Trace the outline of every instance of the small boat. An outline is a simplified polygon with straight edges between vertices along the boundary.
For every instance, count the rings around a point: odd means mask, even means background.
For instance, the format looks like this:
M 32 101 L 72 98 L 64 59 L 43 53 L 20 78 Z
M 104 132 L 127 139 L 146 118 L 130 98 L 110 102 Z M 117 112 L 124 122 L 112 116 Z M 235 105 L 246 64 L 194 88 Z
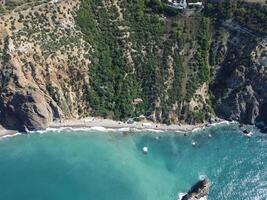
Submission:
M 194 148 L 196 146 L 196 142 L 192 141 L 194 142 L 191 143 Z
M 148 152 L 148 147 L 145 146 L 145 148 L 144 146 L 142 150 L 144 154 L 147 154 Z

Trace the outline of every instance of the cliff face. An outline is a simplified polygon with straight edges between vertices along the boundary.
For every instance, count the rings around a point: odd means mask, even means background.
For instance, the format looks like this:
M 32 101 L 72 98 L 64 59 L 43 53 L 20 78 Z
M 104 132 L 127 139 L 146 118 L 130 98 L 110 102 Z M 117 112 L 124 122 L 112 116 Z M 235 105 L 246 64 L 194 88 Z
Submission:
M 236 120 L 242 123 L 249 124 L 267 124 L 266 106 L 267 100 L 267 44 L 267 24 L 266 20 L 267 12 L 267 7 L 259 4 L 237 3 L 232 3 L 232 11 L 227 5 L 224 9 L 229 9 L 229 16 L 215 25 L 216 29 L 213 33 L 213 41 L 211 47 L 211 64 L 213 64 L 215 72 L 213 80 L 211 83 L 211 90 L 215 96 L 214 108 L 217 115 L 228 120 Z M 245 11 L 240 12 L 241 8 Z
M 202 122 L 214 115 L 213 108 L 220 117 L 237 120 L 247 123 L 254 123 L 255 119 L 266 120 L 266 44 L 263 36 L 255 35 L 255 30 L 243 29 L 235 25 L 237 19 L 213 25 L 212 18 L 198 9 L 193 12 L 179 13 L 153 1 L 138 0 L 134 1 L 123 0 L 113 1 L 105 0 L 101 1 L 91 0 L 37 1 L 33 0 L 26 4 L 22 1 L 12 0 L 3 3 L 0 12 L 0 55 L 0 120 L 3 125 L 8 128 L 21 130 L 46 128 L 52 120 L 85 117 L 91 115 L 119 119 L 124 119 L 143 115 L 152 120 L 167 123 L 189 123 Z
M 0 49 L 1 61 L 0 68 L 1 72 L 0 77 L 0 87 L 1 93 L 0 100 L 1 122 L 5 127 L 9 128 L 22 130 L 27 129 L 44 128 L 54 119 L 75 117 L 78 115 L 82 116 L 88 112 L 87 105 L 84 96 L 84 85 L 88 83 L 88 66 L 89 60 L 85 56 L 87 49 L 81 33 L 77 30 L 73 15 L 78 8 L 78 1 L 63 1 L 56 3 L 51 2 L 42 4 L 32 7 L 32 5 L 17 7 L 14 11 L 1 16 L 0 25 Z
M 214 51 L 217 47 L 217 53 L 221 53 L 219 64 L 216 70 L 216 75 L 211 88 L 215 96 L 216 101 L 215 108 L 216 113 L 221 117 L 232 120 L 236 120 L 248 124 L 253 124 L 257 121 L 262 121 L 267 122 L 266 112 L 267 94 L 267 65 L 266 61 L 267 45 L 267 40 L 263 38 L 259 41 L 255 40 L 253 33 L 246 33 L 241 30 L 231 30 L 227 35 L 225 39 L 225 43 L 218 46 L 214 45 Z M 227 30 L 229 30 L 228 26 Z

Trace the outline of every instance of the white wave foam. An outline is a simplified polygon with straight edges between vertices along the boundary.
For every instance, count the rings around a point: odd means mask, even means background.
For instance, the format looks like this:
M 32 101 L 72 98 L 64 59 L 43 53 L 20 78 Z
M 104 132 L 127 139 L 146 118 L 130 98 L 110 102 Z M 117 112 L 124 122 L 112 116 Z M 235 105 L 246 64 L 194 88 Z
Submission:
M 193 132 L 197 132 L 203 130 L 205 128 L 195 128 L 191 131 Z
M 103 131 L 103 132 L 108 130 L 104 127 L 100 126 L 94 126 L 96 127 L 91 127 L 90 130 L 99 131 Z
M 187 194 L 185 193 L 179 193 L 178 195 L 178 199 L 176 200 L 182 200 L 183 196 Z M 205 197 L 202 197 L 198 200 L 207 200 L 207 196 L 203 196 Z
M 0 139 L 2 139 L 14 137 L 21 135 L 21 133 L 17 132 L 18 133 L 7 135 L 1 136 Z
M 222 121 L 210 124 L 210 126 L 224 125 L 235 124 L 239 122 L 235 121 L 230 121 L 224 120 Z
M 78 128 L 72 127 L 67 127 L 51 128 L 47 128 L 46 130 L 36 131 L 35 132 L 39 133 L 43 134 L 41 133 L 54 132 L 64 132 L 62 131 L 66 132 L 79 131 L 87 131 L 85 132 L 92 131 L 99 131 L 101 132 L 114 131 L 118 129 L 110 129 L 100 126 L 96 126 L 94 127 L 76 127 Z
M 123 128 L 116 129 L 121 132 L 127 132 L 132 130 L 128 127 L 125 127 Z
M 141 132 L 143 130 L 135 128 L 131 128 L 131 131 L 136 132 Z
M 207 178 L 207 176 L 205 175 L 199 175 L 199 180 L 203 180 Z
M 177 133 L 186 133 L 186 131 L 176 130 L 178 131 L 174 131 Z
M 49 132 L 58 132 L 80 131 L 87 131 L 85 132 L 92 131 L 109 132 L 127 132 L 131 131 L 136 132 L 141 132 L 145 131 L 154 132 L 164 132 L 163 130 L 149 129 L 141 129 L 128 127 L 116 128 L 107 128 L 100 126 L 95 126 L 93 127 L 81 127 L 77 128 L 73 127 L 66 127 L 52 128 L 48 128 L 44 130 L 33 131 L 30 133 L 38 133 L 43 134 Z
M 186 195 L 186 193 L 179 193 L 178 196 L 178 200 L 181 200 L 184 195 Z
M 45 130 L 43 131 L 46 132 L 51 132 L 49 131 L 54 132 L 59 132 L 64 131 L 69 128 L 72 128 L 70 127 L 61 127 L 59 128 L 48 128 Z
M 149 129 L 143 129 L 142 131 L 156 132 L 163 132 L 163 130 Z
M 36 131 L 32 132 L 34 131 L 30 131 L 30 133 L 34 133 L 35 132 L 36 133 L 43 134 L 47 132 L 47 130 L 38 130 Z

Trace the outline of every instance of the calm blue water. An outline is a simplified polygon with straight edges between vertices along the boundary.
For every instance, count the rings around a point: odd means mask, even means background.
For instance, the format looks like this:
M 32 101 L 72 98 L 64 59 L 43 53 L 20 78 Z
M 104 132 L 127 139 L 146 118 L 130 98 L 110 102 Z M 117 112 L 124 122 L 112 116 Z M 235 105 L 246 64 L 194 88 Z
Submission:
M 219 126 L 186 137 L 171 133 L 145 133 L 126 136 L 120 133 L 88 132 L 83 131 L 61 132 L 50 132 L 46 134 L 38 134 L 24 135 L 6 139 L 0 141 L 0 200 L 7 200 L 176 200 L 178 193 L 185 192 L 198 180 L 201 175 L 206 175 L 211 180 L 212 184 L 208 200 L 267 200 L 267 135 L 257 133 L 250 139 L 243 137 L 235 126 Z M 149 147 L 149 155 L 144 155 L 141 150 L 144 145 Z M 196 149 L 190 145 L 193 139 L 197 144 Z M 160 136 L 160 141 L 155 140 L 155 136 Z M 207 136 L 212 133 L 212 138 Z

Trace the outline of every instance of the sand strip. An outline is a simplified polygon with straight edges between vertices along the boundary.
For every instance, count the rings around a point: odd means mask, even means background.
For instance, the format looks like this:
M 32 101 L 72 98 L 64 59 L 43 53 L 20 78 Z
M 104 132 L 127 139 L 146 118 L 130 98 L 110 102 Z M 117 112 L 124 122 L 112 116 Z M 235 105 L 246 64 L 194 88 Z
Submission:
M 2 138 L 16 135 L 18 132 L 13 130 L 8 130 L 4 128 L 0 125 L 0 138 Z
M 137 129 L 138 130 L 146 130 L 151 129 L 159 131 L 169 131 L 184 132 L 188 132 L 192 131 L 196 129 L 201 129 L 207 126 L 206 124 L 188 125 L 190 124 L 177 124 L 169 125 L 157 123 L 149 122 L 151 121 L 134 122 L 130 123 L 100 118 L 95 117 L 91 117 L 89 118 L 81 119 L 77 119 L 61 121 L 57 121 L 50 124 L 49 128 L 62 128 L 66 127 L 75 128 L 83 128 L 102 127 L 108 129 L 124 129 L 128 128 L 131 130 Z

